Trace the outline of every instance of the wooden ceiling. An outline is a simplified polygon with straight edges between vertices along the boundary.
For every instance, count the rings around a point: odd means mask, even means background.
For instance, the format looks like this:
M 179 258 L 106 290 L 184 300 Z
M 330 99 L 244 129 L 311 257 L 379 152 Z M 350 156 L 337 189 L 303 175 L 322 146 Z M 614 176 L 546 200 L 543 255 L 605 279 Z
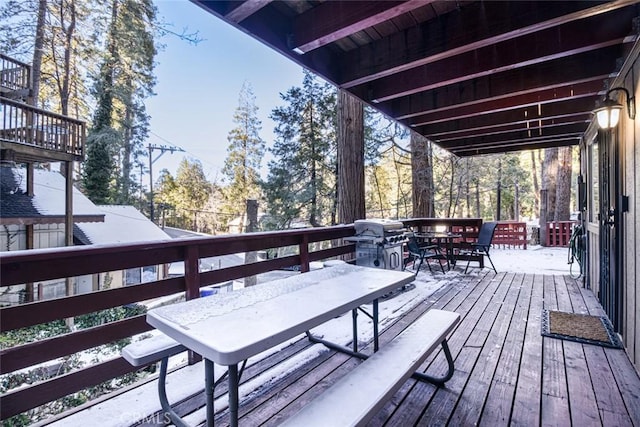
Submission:
M 637 39 L 636 17 L 640 16 L 639 0 L 596 1 L 452 1 L 409 0 L 403 1 L 280 0 L 214 1 L 192 0 L 204 9 L 254 37 L 298 63 L 459 156 L 466 156 L 577 144 L 592 119 L 592 111 L 606 92 L 608 79 L 616 74 Z

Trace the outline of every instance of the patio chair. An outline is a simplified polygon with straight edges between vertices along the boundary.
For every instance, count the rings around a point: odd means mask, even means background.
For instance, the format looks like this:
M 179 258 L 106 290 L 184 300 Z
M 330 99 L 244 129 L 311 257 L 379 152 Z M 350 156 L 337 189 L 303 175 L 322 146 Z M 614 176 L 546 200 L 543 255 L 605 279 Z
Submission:
M 425 259 L 434 258 L 439 258 L 440 256 L 439 249 L 438 245 L 430 245 L 420 246 L 415 236 L 410 236 L 407 242 L 407 247 L 409 252 L 409 256 L 414 262 L 414 271 L 419 271 Z M 431 272 L 433 272 L 430 264 L 427 259 L 426 264 Z M 419 263 L 417 269 L 415 266 L 415 260 L 419 258 Z M 445 273 L 443 265 L 439 263 L 443 273 Z
M 490 257 L 489 253 L 493 237 L 497 226 L 497 222 L 484 222 L 480 228 L 477 241 L 471 244 L 471 249 L 461 250 L 459 254 L 468 256 L 468 261 L 465 270 L 465 275 L 467 272 L 471 261 L 474 256 L 486 256 L 488 259 L 496 275 L 497 271 Z M 479 268 L 484 264 L 479 260 Z

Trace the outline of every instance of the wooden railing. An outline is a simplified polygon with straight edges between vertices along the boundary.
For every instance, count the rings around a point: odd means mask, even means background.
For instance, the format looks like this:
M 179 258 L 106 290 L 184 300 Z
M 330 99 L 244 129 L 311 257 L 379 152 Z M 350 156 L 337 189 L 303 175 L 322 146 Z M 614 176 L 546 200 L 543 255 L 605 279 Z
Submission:
M 82 160 L 85 140 L 85 123 L 79 120 L 53 113 L 19 102 L 6 98 L 0 97 L 0 103 L 2 107 L 0 129 L 0 140 L 46 149 L 72 156 L 76 160 Z
M 568 247 L 574 225 L 577 221 L 556 221 L 550 222 L 546 223 L 547 231 L 546 246 Z
M 0 332 L 5 332 L 166 296 L 183 293 L 186 299 L 198 298 L 202 287 L 288 267 L 299 266 L 302 272 L 308 271 L 310 262 L 345 255 L 352 257 L 356 246 L 352 244 L 342 245 L 341 238 L 354 235 L 353 225 L 275 232 L 171 240 L 163 242 L 85 247 L 74 247 L 11 252 L 5 252 L 0 255 L 0 292 L 10 286 L 108 272 L 181 261 L 185 264 L 185 275 L 138 285 L 103 290 L 91 293 L 0 308 Z M 7 374 L 151 330 L 143 314 L 133 317 L 91 328 L 7 348 L 0 351 L 0 374 Z M 70 373 L 9 391 L 1 396 L 0 419 L 5 419 L 86 388 L 108 381 L 135 370 L 120 356 Z M 297 245 L 300 254 L 199 273 L 198 266 L 201 258 L 276 248 Z
M 510 248 L 521 247 L 527 250 L 527 230 L 526 223 L 522 222 L 508 221 L 502 221 L 504 222 L 499 222 L 496 228 L 492 242 L 493 246 L 496 247 Z
M 21 62 L 0 53 L 0 93 L 7 93 L 5 94 L 17 93 L 21 96 L 26 96 L 29 91 L 31 83 L 30 75 L 31 71 L 31 67 L 27 64 Z

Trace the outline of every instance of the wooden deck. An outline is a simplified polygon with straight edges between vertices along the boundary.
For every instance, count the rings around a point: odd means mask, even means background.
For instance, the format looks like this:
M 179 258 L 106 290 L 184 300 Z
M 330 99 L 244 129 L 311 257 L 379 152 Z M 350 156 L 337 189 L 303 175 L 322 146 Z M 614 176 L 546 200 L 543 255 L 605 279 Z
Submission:
M 595 296 L 569 277 L 485 272 L 478 275 L 461 275 L 401 317 L 381 334 L 381 346 L 430 307 L 460 312 L 462 320 L 448 341 L 457 366 L 452 378 L 443 389 L 410 379 L 369 425 L 375 426 L 446 425 L 458 426 L 475 425 L 524 425 L 627 426 L 640 425 L 640 379 L 624 351 L 540 336 L 542 308 L 597 315 L 603 314 Z M 240 425 L 277 425 L 361 361 L 333 351 L 323 353 L 301 367 L 262 385 L 259 389 L 241 398 Z M 242 382 L 249 382 L 259 374 L 286 362 L 311 345 L 306 340 L 302 340 L 246 368 Z M 204 395 L 199 393 L 175 406 L 177 412 L 186 416 L 189 422 L 199 424 L 204 418 Z M 432 374 L 445 373 L 445 358 L 440 352 L 429 359 L 422 368 Z M 216 415 L 216 426 L 228 426 L 228 413 L 224 409 Z M 215 389 L 218 401 L 226 400 L 226 381 Z

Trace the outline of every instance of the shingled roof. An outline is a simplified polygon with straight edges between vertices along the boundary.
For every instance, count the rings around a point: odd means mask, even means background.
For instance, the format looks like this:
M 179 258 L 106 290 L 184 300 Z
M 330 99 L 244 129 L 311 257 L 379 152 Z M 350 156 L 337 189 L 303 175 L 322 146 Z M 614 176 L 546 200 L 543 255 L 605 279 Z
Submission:
M 22 168 L 11 166 L 0 166 L 0 224 L 6 225 L 13 224 L 48 224 L 65 223 L 65 178 L 58 172 L 36 169 L 34 173 L 34 196 L 27 195 L 26 178 L 26 170 Z M 74 222 L 104 222 L 104 214 L 85 196 L 74 187 L 73 196 L 73 212 Z

